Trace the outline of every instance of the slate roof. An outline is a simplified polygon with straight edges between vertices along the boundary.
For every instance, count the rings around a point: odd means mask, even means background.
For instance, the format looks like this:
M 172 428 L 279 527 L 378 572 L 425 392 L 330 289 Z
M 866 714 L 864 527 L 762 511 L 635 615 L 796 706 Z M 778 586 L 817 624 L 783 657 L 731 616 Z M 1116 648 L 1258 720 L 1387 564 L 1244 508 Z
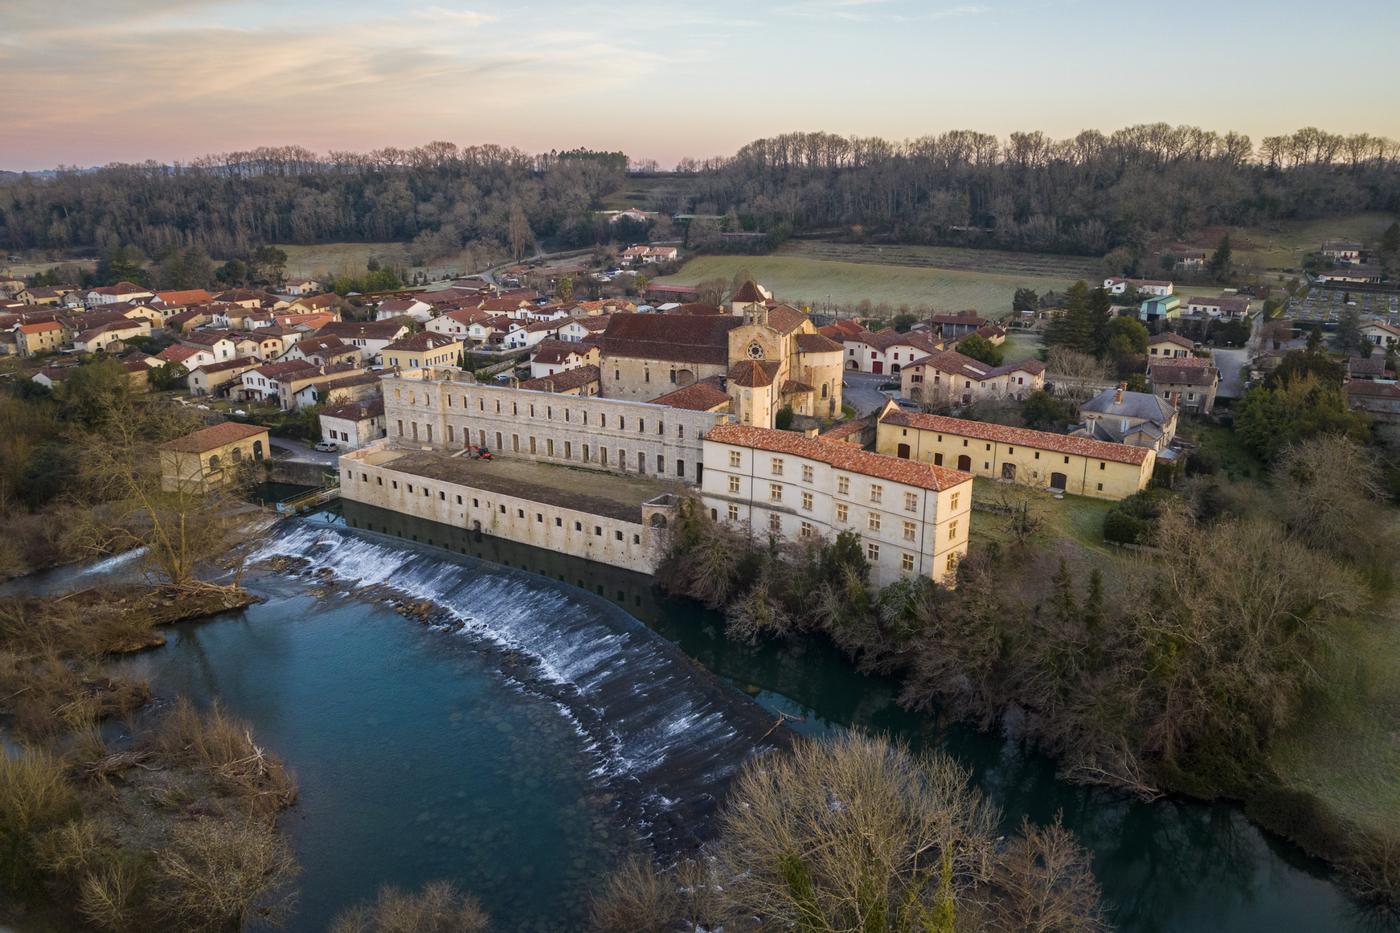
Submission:
M 1171 406 L 1164 400 L 1154 394 L 1123 391 L 1121 401 L 1117 397 L 1120 390 L 1116 388 L 1109 388 L 1101 392 L 1092 399 L 1080 406 L 1080 412 L 1087 412 L 1114 417 L 1125 417 L 1152 421 L 1162 425 L 1168 422 L 1175 413 Z
M 849 444 L 807 437 L 797 433 L 744 425 L 728 424 L 714 427 L 706 435 L 706 440 L 754 449 L 789 454 L 829 464 L 839 470 L 878 478 L 919 488 L 940 491 L 972 481 L 972 474 L 924 463 L 867 452 Z

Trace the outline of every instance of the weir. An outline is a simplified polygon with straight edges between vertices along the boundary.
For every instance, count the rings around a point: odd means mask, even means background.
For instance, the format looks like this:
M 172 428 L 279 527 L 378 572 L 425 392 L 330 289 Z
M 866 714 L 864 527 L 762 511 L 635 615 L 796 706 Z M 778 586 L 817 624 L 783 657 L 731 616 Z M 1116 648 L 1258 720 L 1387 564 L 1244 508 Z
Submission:
M 662 854 L 687 849 L 708 836 L 712 816 L 733 774 L 754 754 L 787 743 L 789 736 L 767 712 L 696 664 L 679 649 L 606 599 L 543 577 L 395 539 L 303 519 L 289 519 L 272 531 L 249 559 L 254 562 L 280 557 L 304 560 L 303 574 L 329 576 L 352 590 L 373 588 L 431 604 L 437 611 L 431 622 L 501 655 L 501 674 L 525 689 L 550 697 L 580 732 L 596 762 L 593 776 L 615 793 L 643 836 Z

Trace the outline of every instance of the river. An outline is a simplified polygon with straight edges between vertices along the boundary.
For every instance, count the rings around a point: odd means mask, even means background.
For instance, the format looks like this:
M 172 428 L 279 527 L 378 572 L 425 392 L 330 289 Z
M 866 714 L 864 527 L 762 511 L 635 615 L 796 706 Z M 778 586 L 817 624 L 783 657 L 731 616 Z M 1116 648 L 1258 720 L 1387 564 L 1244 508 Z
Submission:
M 658 595 L 645 577 L 347 502 L 331 512 L 281 523 L 260 547 L 262 557 L 292 556 L 306 563 L 298 576 L 259 574 L 250 581 L 268 600 L 241 612 L 172 627 L 168 645 L 122 662 L 166 695 L 184 691 L 203 703 L 216 698 L 251 722 L 260 740 L 292 764 L 302 797 L 284 819 L 304 868 L 293 929 L 321 929 L 335 912 L 389 882 L 410 887 L 445 877 L 476 893 L 504 930 L 579 929 L 584 894 L 627 845 L 642 837 L 664 849 L 703 835 L 726 779 L 745 757 L 782 739 L 770 730 L 780 711 L 798 734 L 817 735 L 852 725 L 896 735 L 917 747 L 940 746 L 953 754 L 1004 812 L 1008 830 L 1025 816 L 1045 822 L 1058 813 L 1090 850 L 1115 926 L 1129 933 L 1375 931 L 1373 920 L 1357 915 L 1319 863 L 1258 831 L 1232 806 L 1170 800 L 1145 803 L 1059 781 L 1050 761 L 1015 742 L 899 709 L 893 682 L 858 674 L 835 652 L 819 644 L 744 646 L 726 640 L 717 615 Z M 386 588 L 437 607 L 432 626 L 409 620 L 382 603 Z M 25 582 L 31 592 L 120 572 L 118 564 L 66 571 Z

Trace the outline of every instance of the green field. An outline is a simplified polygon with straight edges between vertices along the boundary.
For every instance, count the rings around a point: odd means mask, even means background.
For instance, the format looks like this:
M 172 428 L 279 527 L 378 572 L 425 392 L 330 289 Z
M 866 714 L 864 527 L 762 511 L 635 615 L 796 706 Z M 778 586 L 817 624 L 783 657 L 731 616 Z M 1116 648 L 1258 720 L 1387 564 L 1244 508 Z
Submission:
M 1044 348 L 1044 344 L 1039 334 L 1021 331 L 1011 331 L 1002 347 L 1003 353 L 1003 363 L 1015 363 L 1030 359 L 1038 359 L 1040 351 Z
M 1285 221 L 1258 227 L 1213 227 L 1190 241 L 1207 250 L 1213 249 L 1223 234 L 1229 232 L 1235 264 L 1263 271 L 1301 270 L 1305 254 L 1318 249 L 1324 240 L 1335 239 L 1359 241 L 1374 247 L 1385 229 L 1398 218 L 1381 212 L 1368 212 L 1321 220 Z
M 1315 794 L 1342 818 L 1400 839 L 1400 639 L 1397 635 L 1396 607 L 1392 601 L 1378 617 L 1352 619 L 1348 627 L 1337 633 L 1332 656 L 1321 672 L 1325 693 L 1314 700 L 1295 733 L 1275 745 L 1272 761 L 1284 785 Z
M 813 258 L 787 247 L 769 256 L 701 256 L 688 261 L 679 273 L 663 278 L 663 282 L 692 285 L 716 277 L 728 283 L 739 271 L 746 271 L 782 300 L 819 311 L 829 306 L 853 307 L 867 300 L 874 306 L 944 311 L 973 310 L 995 319 L 1009 312 L 1016 287 L 1030 287 L 1040 292 L 1064 289 L 1079 276 L 966 269 L 878 262 L 879 253 L 868 253 L 857 261 Z
M 455 256 L 440 257 L 424 267 L 410 264 L 407 244 L 394 242 L 372 242 L 368 243 L 337 243 L 310 245 L 278 245 L 288 256 L 285 273 L 288 278 L 304 277 L 319 278 L 334 274 L 363 272 L 372 257 L 387 265 L 403 268 L 411 275 L 421 272 L 426 273 L 429 279 L 438 279 L 456 275 L 468 275 L 482 270 L 474 266 L 472 256 L 465 250 Z

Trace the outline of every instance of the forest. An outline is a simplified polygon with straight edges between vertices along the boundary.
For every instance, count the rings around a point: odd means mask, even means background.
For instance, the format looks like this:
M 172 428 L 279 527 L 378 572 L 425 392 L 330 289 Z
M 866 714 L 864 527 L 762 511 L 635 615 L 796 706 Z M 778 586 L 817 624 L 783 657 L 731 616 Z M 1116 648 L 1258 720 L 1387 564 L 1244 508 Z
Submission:
M 1096 255 L 1186 236 L 1214 225 L 1252 225 L 1287 219 L 1316 219 L 1368 210 L 1400 211 L 1400 142 L 1365 134 L 1339 135 L 1312 128 L 1255 142 L 1242 134 L 1151 124 L 1057 140 L 1041 132 L 1016 132 L 1006 138 L 962 129 L 900 142 L 823 133 L 791 133 L 753 141 L 728 158 L 680 161 L 674 178 L 686 180 L 651 206 L 667 212 L 727 215 L 745 230 L 766 230 L 769 243 L 793 233 L 877 234 L 898 241 Z M 14 177 L 0 182 L 0 246 L 9 250 L 104 251 L 131 244 L 154 256 L 179 248 L 198 248 L 214 256 L 244 255 L 263 243 L 303 244 L 346 241 L 415 243 L 419 255 L 441 255 L 469 244 L 496 245 L 518 258 L 539 242 L 574 248 L 608 240 L 611 230 L 594 212 L 625 181 L 626 155 L 581 149 L 537 155 L 506 147 L 435 142 L 416 148 L 318 154 L 293 146 L 228 153 L 173 166 L 151 162 Z

